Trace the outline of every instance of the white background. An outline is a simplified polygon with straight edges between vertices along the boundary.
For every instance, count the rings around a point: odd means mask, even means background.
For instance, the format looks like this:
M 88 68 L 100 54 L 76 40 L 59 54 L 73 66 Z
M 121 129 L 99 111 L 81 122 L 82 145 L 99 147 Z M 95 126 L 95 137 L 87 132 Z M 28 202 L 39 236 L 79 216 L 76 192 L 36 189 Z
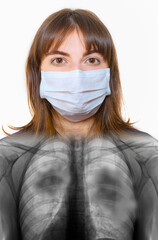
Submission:
M 0 6 L 0 129 L 3 124 L 4 128 L 11 133 L 13 132 L 7 128 L 7 123 L 16 126 L 21 126 L 27 124 L 31 119 L 27 103 L 26 87 L 25 80 L 25 63 L 30 46 L 36 32 L 46 17 L 54 12 L 63 8 L 79 8 L 88 9 L 94 12 L 102 20 L 109 30 L 113 38 L 116 47 L 123 91 L 126 104 L 126 116 L 131 118 L 131 122 L 136 121 L 138 122 L 134 125 L 141 130 L 147 132 L 158 139 L 158 13 L 158 5 L 157 0 L 94 0 L 64 0 L 56 1 L 46 0 L 42 1 L 36 0 L 6 0 L 1 2 Z M 0 130 L 0 138 L 6 135 Z

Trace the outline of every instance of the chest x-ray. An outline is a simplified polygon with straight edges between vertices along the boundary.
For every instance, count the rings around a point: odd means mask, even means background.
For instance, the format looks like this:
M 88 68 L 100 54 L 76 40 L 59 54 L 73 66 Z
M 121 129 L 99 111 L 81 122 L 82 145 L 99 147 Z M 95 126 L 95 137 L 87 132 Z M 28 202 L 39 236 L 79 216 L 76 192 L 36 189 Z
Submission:
M 153 226 L 157 210 L 155 212 L 155 200 L 157 197 L 153 186 L 146 176 L 142 184 L 143 174 L 141 164 L 148 161 L 147 153 L 144 156 L 144 149 L 148 149 L 149 154 L 151 146 L 143 142 L 135 144 L 134 142 L 125 143 L 120 141 L 116 142 L 109 138 L 99 138 L 88 140 L 79 139 L 77 140 L 72 139 L 64 140 L 57 138 L 41 141 L 35 146 L 31 147 L 26 144 L 13 142 L 12 144 L 4 142 L 3 148 L 9 152 L 2 152 L 6 155 L 6 159 L 10 164 L 10 172 L 4 173 L 0 187 L 10 185 L 10 194 L 12 199 L 7 201 L 17 202 L 16 204 L 12 203 L 7 207 L 1 193 L 1 206 L 3 205 L 2 213 L 6 210 L 6 216 L 4 225 L 7 226 L 7 221 L 12 223 L 17 219 L 17 230 L 16 234 L 17 238 L 11 239 L 36 240 L 47 240 L 51 239 L 56 240 L 103 240 L 110 239 L 125 240 L 140 239 L 138 236 L 142 239 L 149 239 Z M 15 218 L 10 218 L 10 213 L 14 212 Z M 6 231 L 7 227 L 1 230 Z M 148 238 L 142 237 L 148 235 Z M 12 238 L 3 238 L 7 240 Z M 143 196 L 147 193 L 147 197 Z

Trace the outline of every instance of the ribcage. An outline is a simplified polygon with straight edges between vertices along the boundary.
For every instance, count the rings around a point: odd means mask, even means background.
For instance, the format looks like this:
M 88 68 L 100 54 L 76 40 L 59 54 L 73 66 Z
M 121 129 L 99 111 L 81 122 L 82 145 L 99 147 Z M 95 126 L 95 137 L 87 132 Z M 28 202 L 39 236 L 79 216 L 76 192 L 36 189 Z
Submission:
M 56 240 L 96 240 L 115 239 L 119 240 L 128 239 L 132 239 L 133 224 L 135 217 L 136 204 L 133 192 L 132 182 L 128 168 L 121 154 L 113 143 L 108 140 L 99 138 L 91 140 L 78 140 L 62 141 L 58 139 L 53 139 L 46 142 L 33 157 L 28 167 L 24 177 L 20 195 L 20 202 L 19 206 L 20 222 L 22 232 L 24 240 L 47 240 L 51 239 Z

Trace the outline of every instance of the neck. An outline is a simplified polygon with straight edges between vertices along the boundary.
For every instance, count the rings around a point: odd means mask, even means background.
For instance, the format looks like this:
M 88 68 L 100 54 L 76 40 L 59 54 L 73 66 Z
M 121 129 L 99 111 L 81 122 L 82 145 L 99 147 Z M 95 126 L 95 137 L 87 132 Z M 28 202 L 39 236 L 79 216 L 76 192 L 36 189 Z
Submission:
M 94 129 L 94 117 L 91 117 L 85 120 L 78 122 L 72 122 L 64 118 L 59 114 L 56 111 L 55 115 L 53 112 L 53 116 L 54 124 L 56 130 L 60 136 L 64 137 L 85 138 L 94 136 L 96 132 Z

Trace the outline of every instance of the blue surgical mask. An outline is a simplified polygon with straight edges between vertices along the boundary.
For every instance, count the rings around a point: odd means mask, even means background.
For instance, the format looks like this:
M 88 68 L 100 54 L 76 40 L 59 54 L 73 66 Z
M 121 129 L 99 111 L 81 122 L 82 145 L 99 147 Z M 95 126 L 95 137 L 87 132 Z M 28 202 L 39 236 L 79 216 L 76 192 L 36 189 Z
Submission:
M 110 68 L 105 68 L 107 69 L 89 70 L 91 71 L 74 70 L 66 72 L 48 71 L 49 72 L 41 71 L 40 97 L 48 100 L 56 111 L 65 118 L 73 122 L 78 122 L 86 119 L 94 115 L 98 110 L 104 100 L 106 96 L 111 94 L 109 83 L 110 79 Z

